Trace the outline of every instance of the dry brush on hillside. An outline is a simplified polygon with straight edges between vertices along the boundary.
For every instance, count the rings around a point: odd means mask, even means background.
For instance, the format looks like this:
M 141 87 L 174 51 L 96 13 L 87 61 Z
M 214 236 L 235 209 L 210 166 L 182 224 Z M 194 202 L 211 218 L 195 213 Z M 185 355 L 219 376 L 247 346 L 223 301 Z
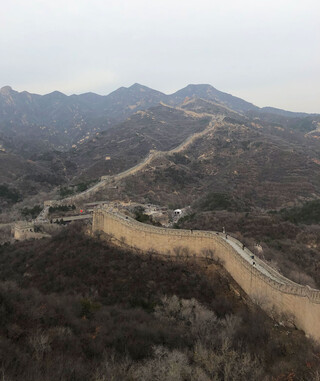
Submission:
M 60 380 L 152 380 L 156 379 L 177 380 L 316 380 L 316 373 L 319 368 L 319 349 L 304 337 L 302 332 L 281 326 L 269 318 L 256 306 L 251 304 L 218 264 L 209 260 L 198 262 L 184 259 L 169 261 L 151 254 L 142 256 L 87 237 L 80 233 L 77 225 L 71 226 L 51 239 L 17 243 L 13 245 L 0 247 L 1 351 L 1 367 L 4 380 Z

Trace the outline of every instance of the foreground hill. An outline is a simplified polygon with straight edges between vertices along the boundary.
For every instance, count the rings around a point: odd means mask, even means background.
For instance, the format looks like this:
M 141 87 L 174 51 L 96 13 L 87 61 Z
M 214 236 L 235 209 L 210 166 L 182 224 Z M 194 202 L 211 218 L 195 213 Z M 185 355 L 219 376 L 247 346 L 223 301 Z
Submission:
M 26 242 L 0 247 L 1 269 L 0 273 L 1 321 L 1 344 L 0 348 L 2 372 L 4 379 L 33 381 L 74 379 L 78 381 L 123 380 L 166 380 L 170 381 L 217 380 L 315 380 L 319 366 L 318 349 L 297 330 L 281 326 L 269 318 L 256 306 L 251 304 L 243 293 L 226 274 L 218 263 L 211 261 L 169 261 L 153 256 L 143 256 L 87 237 L 80 233 L 79 226 L 71 226 L 53 238 L 35 242 Z

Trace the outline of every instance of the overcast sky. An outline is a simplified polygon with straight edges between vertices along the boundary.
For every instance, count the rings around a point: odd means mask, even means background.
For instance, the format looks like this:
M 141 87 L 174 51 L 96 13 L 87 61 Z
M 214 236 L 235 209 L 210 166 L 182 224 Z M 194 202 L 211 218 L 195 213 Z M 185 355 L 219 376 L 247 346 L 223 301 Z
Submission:
M 191 83 L 208 83 L 221 90 L 243 98 L 259 106 L 273 106 L 295 111 L 320 112 L 320 0 L 314 0 L 86 0 L 0 0 L 0 87 L 8 85 L 19 91 L 25 90 L 42 94 L 57 90 L 70 94 L 90 91 L 105 95 L 121 86 L 128 86 L 137 82 L 169 94 Z

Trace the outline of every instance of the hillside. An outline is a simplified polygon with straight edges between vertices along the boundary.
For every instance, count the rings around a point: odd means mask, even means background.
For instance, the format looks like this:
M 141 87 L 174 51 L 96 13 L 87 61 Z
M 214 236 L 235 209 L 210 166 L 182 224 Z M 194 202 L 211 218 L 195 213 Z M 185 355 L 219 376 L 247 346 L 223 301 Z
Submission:
M 319 167 L 320 153 L 318 140 L 308 135 L 287 129 L 280 125 L 274 126 L 266 123 L 262 124 L 255 121 L 242 123 L 243 122 L 226 118 L 215 130 L 199 139 L 184 152 L 158 160 L 152 164 L 142 172 L 131 178 L 125 179 L 122 185 L 124 194 L 157 203 L 172 203 L 184 206 L 210 191 L 227 193 L 230 197 L 240 202 L 239 207 L 254 208 L 277 208 L 289 206 L 299 201 L 320 197 L 320 188 Z
M 186 98 L 190 99 L 195 98 L 200 98 L 217 103 L 223 106 L 230 108 L 235 111 L 240 112 L 245 112 L 251 110 L 258 110 L 259 108 L 248 102 L 242 99 L 220 91 L 210 85 L 206 84 L 197 85 L 191 84 L 169 96 L 169 102 L 176 105 L 180 104 L 185 101 Z
M 225 226 L 231 234 L 240 238 L 255 252 L 288 277 L 299 283 L 307 284 L 313 287 L 319 287 L 320 271 L 319 231 L 320 217 L 319 209 L 320 189 L 319 165 L 320 161 L 319 140 L 312 134 L 306 134 L 288 126 L 255 120 L 225 118 L 214 130 L 203 136 L 182 152 L 156 159 L 140 172 L 117 182 L 117 190 L 106 189 L 97 193 L 94 198 L 102 200 L 132 200 L 146 204 L 159 204 L 173 209 L 191 206 L 190 215 L 180 221 L 177 227 L 185 227 L 189 229 L 220 230 Z M 261 253 L 256 250 L 256 243 L 263 245 Z M 205 105 L 208 112 L 208 105 L 201 100 L 201 107 Z M 189 102 L 193 109 L 195 102 Z
M 222 93 L 208 85 L 191 85 L 169 96 L 137 84 L 127 88 L 121 88 L 106 97 L 90 94 L 69 97 L 57 92 L 42 97 L 13 91 L 9 88 L 2 89 L 3 102 L 0 117 L 0 207 L 7 222 L 9 212 L 24 214 L 22 219 L 42 209 L 37 201 L 19 200 L 54 189 L 56 198 L 85 189 L 101 176 L 116 174 L 141 162 L 152 150 L 169 151 L 188 141 L 179 152 L 159 155 L 134 175 L 117 180 L 77 204 L 72 210 L 78 210 L 87 201 L 106 200 L 139 202 L 144 205 L 151 203 L 171 209 L 187 207 L 187 212 L 173 227 L 178 228 L 226 231 L 238 238 L 258 256 L 292 280 L 313 287 L 320 287 L 320 205 L 320 163 L 319 116 L 258 108 L 238 98 Z M 225 271 L 218 260 L 196 261 L 178 257 L 171 261 L 151 254 L 146 256 L 113 246 L 112 240 L 105 242 L 86 236 L 87 226 L 73 224 L 43 240 L 0 245 L 0 297 L 2 302 L 0 359 L 3 378 L 10 380 L 42 381 L 55 379 L 85 381 L 128 380 L 208 381 L 212 380 L 317 381 L 320 369 L 319 348 L 294 327 L 285 327 L 288 317 L 273 320 L 252 303 Z M 43 112 L 51 128 L 40 128 Z M 3 240 L 9 234 L 10 226 L 3 225 Z M 195 140 L 188 138 L 199 131 Z M 140 218 L 145 210 L 140 207 Z
M 174 106 L 178 106 L 193 99 L 201 99 L 214 104 L 218 107 L 242 114 L 247 114 L 252 117 L 266 118 L 272 121 L 277 119 L 294 121 L 297 127 L 310 131 L 310 123 L 319 116 L 300 113 L 294 113 L 267 107 L 261 109 L 241 99 L 220 91 L 209 85 L 190 85 L 169 95 L 136 83 L 128 88 L 122 87 L 107 95 L 103 96 L 92 93 L 68 96 L 58 91 L 45 95 L 31 94 L 26 91 L 18 92 L 7 86 L 0 89 L 0 137 L 4 148 L 14 150 L 14 153 L 23 153 L 27 159 L 32 152 L 45 151 L 52 149 L 67 150 L 73 145 L 77 145 L 95 136 L 97 132 L 104 131 L 125 119 L 139 110 L 144 110 L 157 105 L 161 102 Z M 6 143 L 14 138 L 14 143 L 7 147 Z M 300 118 L 303 122 L 299 122 Z
M 67 157 L 77 164 L 80 175 L 76 178 L 85 179 L 94 179 L 104 175 L 115 174 L 133 166 L 146 157 L 150 150 L 155 150 L 166 151 L 176 147 L 192 134 L 204 130 L 209 124 L 211 117 L 198 115 L 169 107 L 164 105 L 160 105 L 144 111 L 139 111 L 130 117 L 124 122 L 104 132 L 97 134 L 96 137 L 72 150 Z
M 251 380 L 316 380 L 316 372 L 319 368 L 318 349 L 297 330 L 279 325 L 265 315 L 258 306 L 251 304 L 218 263 L 211 260 L 196 262 L 192 260 L 170 261 L 152 256 L 142 256 L 136 253 L 114 247 L 110 242 L 104 243 L 82 235 L 78 225 L 65 229 L 53 238 L 35 242 L 17 243 L 8 247 L 0 246 L 0 294 L 2 302 L 1 327 L 1 364 L 4 377 L 13 381 L 23 379 L 27 381 L 62 379 L 74 379 L 78 381 L 96 381 L 105 379 L 128 380 L 193 380 Z
M 12 205 L 28 197 L 36 195 L 42 192 L 49 192 L 52 188 L 64 183 L 70 178 L 75 166 L 67 160 L 65 161 L 58 152 L 54 152 L 46 154 L 38 155 L 35 160 L 28 160 L 16 154 L 0 151 L 0 211 L 5 210 L 8 212 Z
M 91 93 L 67 96 L 57 91 L 42 96 L 35 94 L 31 94 L 25 91 L 20 93 L 7 86 L 0 89 L 0 132 L 8 139 L 13 138 L 22 140 L 29 145 L 33 141 L 45 142 L 45 146 L 55 148 L 64 149 L 85 139 L 99 131 L 105 130 L 116 123 L 121 121 L 139 109 L 147 108 L 160 102 L 163 98 L 164 94 L 140 85 L 136 84 L 128 88 L 121 88 L 106 96 L 102 96 Z
M 1 207 L 10 206 L 16 200 L 33 195 L 40 191 L 50 191 L 55 187 L 81 184 L 82 189 L 101 176 L 115 174 L 134 166 L 146 157 L 151 150 L 167 151 L 177 146 L 191 135 L 205 129 L 211 120 L 224 120 L 214 132 L 205 136 L 186 151 L 170 157 L 159 159 L 142 173 L 119 184 L 120 191 L 116 195 L 100 193 L 97 197 L 103 199 L 116 197 L 131 198 L 141 201 L 183 206 L 191 204 L 209 192 L 224 192 L 234 199 L 238 208 L 277 208 L 289 206 L 307 200 L 319 197 L 319 116 L 300 113 L 291 113 L 270 108 L 260 109 L 246 105 L 241 110 L 235 106 L 238 102 L 208 85 L 191 85 L 172 95 L 166 95 L 143 86 L 136 84 L 128 88 L 121 88 L 105 97 L 90 93 L 69 97 L 57 92 L 43 96 L 15 92 L 7 87 L 2 89 L 2 115 L 0 112 L 0 126 L 5 132 L 0 133 L 1 152 L 3 164 L 1 178 L 6 188 L 0 195 Z M 49 119 L 57 122 L 58 118 L 69 126 L 63 133 L 73 137 L 73 107 L 71 103 L 80 107 L 85 114 L 89 107 L 93 115 L 98 116 L 103 103 L 103 110 L 114 117 L 127 118 L 124 122 L 116 124 L 105 131 L 91 130 L 91 134 L 79 140 L 72 149 L 62 152 L 53 149 L 53 142 L 41 135 L 34 138 L 33 130 L 44 113 Z M 6 130 L 6 123 L 1 122 L 1 117 L 12 122 Z M 23 119 L 23 134 L 19 132 L 19 122 Z M 53 126 L 54 135 L 58 136 L 60 130 Z M 162 102 L 170 104 L 181 102 L 175 108 Z M 68 138 L 63 137 L 64 142 L 68 145 Z M 11 137 L 6 136 L 9 130 Z M 13 113 L 15 124 L 11 118 Z
M 194 97 L 196 98 L 188 98 L 182 103 L 180 107 L 185 110 L 193 111 L 193 112 L 201 114 L 220 115 L 227 117 L 235 118 L 239 120 L 245 120 L 245 118 L 239 113 L 233 110 L 218 103 L 208 100 L 200 98 Z
M 55 185 L 63 185 L 73 178 L 75 182 L 96 179 L 102 175 L 113 174 L 135 165 L 152 149 L 167 150 L 179 144 L 191 134 L 204 128 L 205 119 L 212 116 L 226 117 L 241 123 L 251 123 L 256 121 L 265 127 L 274 128 L 278 127 L 309 135 L 314 140 L 319 138 L 320 116 L 300 113 L 292 113 L 271 108 L 260 109 L 245 101 L 222 92 L 209 85 L 189 85 L 173 94 L 167 95 L 139 84 L 135 84 L 127 88 L 123 87 L 106 96 L 102 96 L 92 93 L 67 96 L 57 91 L 43 96 L 29 93 L 25 91 L 20 93 L 7 86 L 0 89 L 0 150 L 6 153 L 12 182 L 3 171 L 3 176 L 10 186 L 16 187 L 15 182 L 21 172 L 21 168 L 26 168 L 24 175 L 28 177 L 30 162 L 35 163 L 35 177 L 39 179 L 30 185 L 32 189 L 46 190 Z M 23 187 L 17 186 L 17 190 L 21 191 Z

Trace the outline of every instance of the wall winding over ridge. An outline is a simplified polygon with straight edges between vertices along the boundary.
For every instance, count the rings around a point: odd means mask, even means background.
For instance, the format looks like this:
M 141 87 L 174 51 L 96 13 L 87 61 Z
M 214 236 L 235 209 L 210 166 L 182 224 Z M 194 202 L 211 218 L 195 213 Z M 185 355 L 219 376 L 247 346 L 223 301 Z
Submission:
M 86 190 L 73 196 L 67 197 L 61 200 L 48 200 L 44 202 L 44 206 L 46 207 L 62 205 L 67 205 L 82 201 L 89 197 L 93 196 L 97 192 L 105 188 L 105 187 L 134 174 L 140 171 L 150 164 L 154 159 L 158 158 L 172 155 L 180 152 L 184 150 L 189 146 L 195 141 L 201 137 L 214 130 L 215 126 L 214 123 L 214 119 L 212 118 L 207 127 L 202 131 L 193 134 L 188 137 L 179 145 L 171 150 L 167 151 L 163 151 L 151 150 L 147 156 L 140 162 L 136 165 L 120 173 L 113 175 L 102 176 L 99 181 L 94 185 Z M 220 118 L 216 118 L 215 122 L 218 122 Z
M 273 308 L 279 313 L 283 313 L 292 316 L 296 326 L 315 339 L 320 342 L 320 291 L 312 289 L 307 286 L 302 286 L 291 281 L 280 274 L 260 260 L 256 258 L 256 265 L 252 266 L 251 254 L 250 250 L 243 250 L 240 242 L 232 238 L 227 239 L 221 234 L 217 236 L 217 232 L 180 230 L 155 227 L 143 224 L 114 212 L 106 206 L 94 209 L 92 233 L 101 231 L 113 236 L 117 240 L 123 241 L 130 246 L 146 252 L 152 250 L 163 254 L 176 255 L 176 248 L 180 247 L 187 248 L 193 254 L 200 256 L 205 256 L 208 250 L 213 251 L 216 257 L 222 260 L 225 268 L 233 278 L 252 299 L 258 298 L 266 310 Z

